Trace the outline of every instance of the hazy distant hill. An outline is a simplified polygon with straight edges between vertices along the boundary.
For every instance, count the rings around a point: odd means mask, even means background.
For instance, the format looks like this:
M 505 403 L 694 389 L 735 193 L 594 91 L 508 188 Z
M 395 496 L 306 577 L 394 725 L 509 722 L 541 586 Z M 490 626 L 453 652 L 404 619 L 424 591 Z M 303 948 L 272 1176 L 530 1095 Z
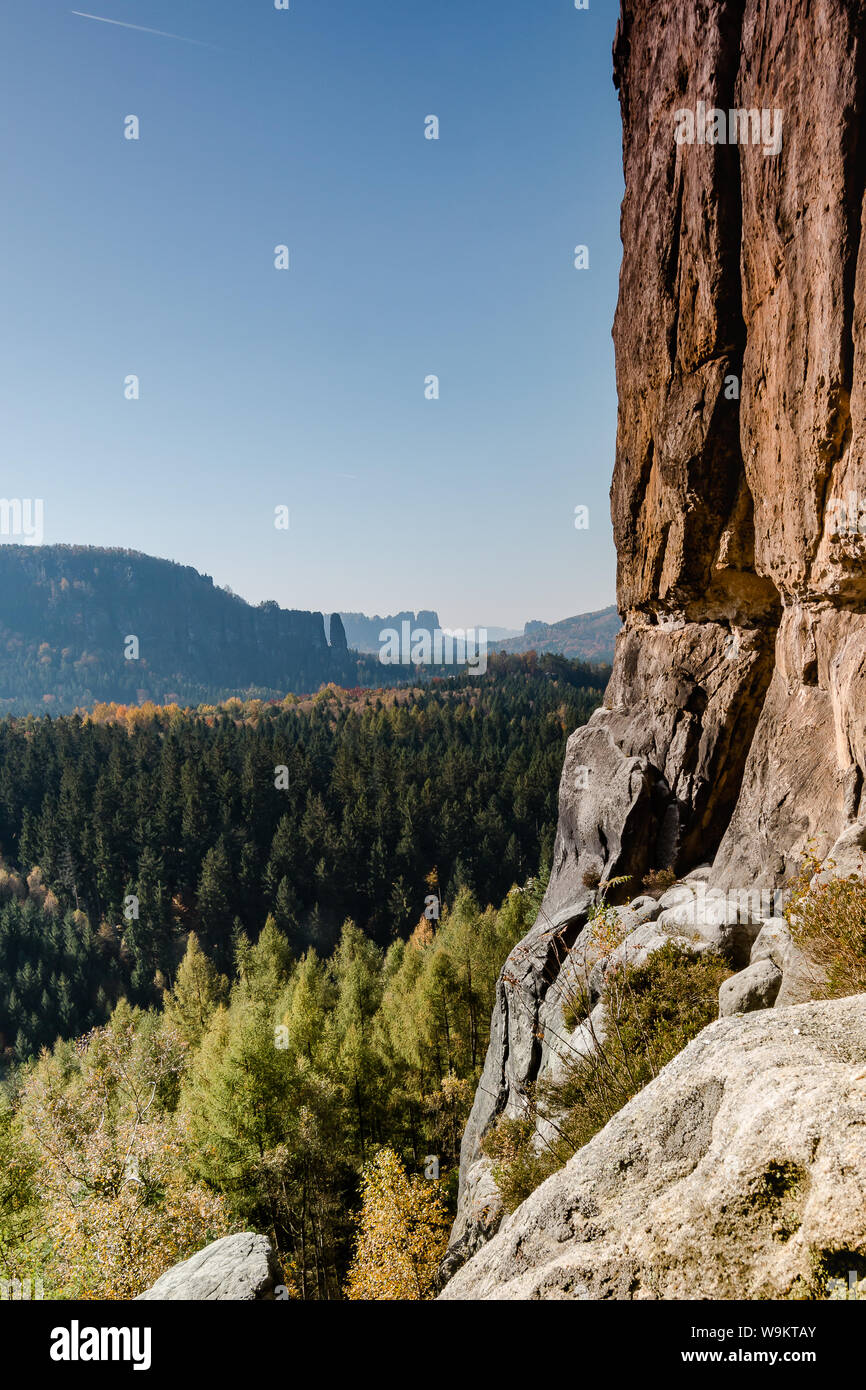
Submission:
M 354 650 L 366 653 L 379 653 L 382 645 L 379 635 L 384 629 L 396 629 L 399 633 L 402 621 L 408 621 L 413 629 L 423 629 L 434 630 L 440 627 L 438 615 L 435 611 L 420 610 L 417 614 L 409 610 L 383 617 L 375 616 L 369 617 L 359 612 L 341 612 L 340 616 L 344 625 L 348 646 Z
M 531 650 L 561 654 L 571 659 L 602 662 L 611 662 L 613 658 L 615 638 L 621 627 L 616 606 L 611 606 L 591 613 L 578 615 L 550 625 L 535 621 L 526 623 L 523 635 L 496 643 L 496 649 L 516 653 L 522 653 Z
M 322 613 L 281 609 L 275 601 L 253 606 L 190 567 L 127 550 L 72 546 L 0 545 L 0 550 L 0 712 L 64 711 L 99 700 L 197 703 L 253 689 L 264 696 L 313 691 L 330 679 L 349 686 L 357 684 L 357 663 L 339 639 L 329 648 Z M 126 659 L 134 647 L 129 638 L 138 639 L 138 659 Z
M 420 629 L 434 630 L 441 627 L 438 612 L 431 610 L 422 610 L 417 613 L 408 610 L 385 617 L 369 616 L 355 612 L 344 612 L 339 615 L 343 621 L 349 647 L 363 653 L 379 653 L 382 645 L 378 634 L 385 629 L 392 628 L 399 632 L 402 621 L 409 621 L 413 630 Z M 484 628 L 487 634 L 488 648 L 504 649 L 504 639 L 521 636 L 517 629 L 493 626 Z M 484 625 L 476 624 L 472 630 L 479 630 Z

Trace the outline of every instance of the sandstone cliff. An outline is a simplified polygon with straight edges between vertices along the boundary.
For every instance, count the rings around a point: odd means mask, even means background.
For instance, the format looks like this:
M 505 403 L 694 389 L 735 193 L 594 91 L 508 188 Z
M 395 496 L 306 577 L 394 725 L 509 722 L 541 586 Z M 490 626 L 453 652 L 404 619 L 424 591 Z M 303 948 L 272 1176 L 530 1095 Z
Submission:
M 842 0 L 785 3 L 635 4 L 625 0 L 613 55 L 624 130 L 623 265 L 614 331 L 619 401 L 617 455 L 611 496 L 618 557 L 618 600 L 625 622 L 604 712 L 575 739 L 571 757 L 590 766 L 589 809 L 567 789 L 556 867 L 557 900 L 569 895 L 590 861 L 610 874 L 656 868 L 671 857 L 679 870 L 715 855 L 714 882 L 775 884 L 788 874 L 810 836 L 825 853 L 846 823 L 859 815 L 865 765 L 866 535 L 839 531 L 837 500 L 865 490 L 863 324 L 866 265 L 860 248 L 866 149 L 861 129 L 866 77 L 863 5 Z M 606 765 L 596 768 L 600 744 L 609 760 L 637 759 L 642 781 L 634 798 L 650 802 L 663 839 L 629 836 L 611 852 L 570 826 L 575 814 L 603 826 Z M 676 144 L 675 111 L 707 108 L 782 111 L 782 145 L 776 155 L 755 144 Z
M 861 842 L 866 814 L 866 569 L 866 465 L 866 252 L 861 245 L 865 168 L 866 8 L 861 0 L 623 0 L 614 49 L 614 77 L 621 101 L 625 190 L 621 222 L 623 257 L 614 333 L 619 403 L 617 447 L 611 497 L 618 562 L 618 605 L 624 622 L 605 704 L 568 743 L 550 888 L 539 921 L 502 972 L 484 1075 L 463 1144 L 460 1205 L 449 1272 L 495 1229 L 501 1217 L 479 1143 L 499 1113 L 519 1113 L 524 1089 L 551 1065 L 544 1020 L 556 1007 L 557 977 L 585 925 L 589 894 L 584 882 L 631 874 L 634 894 L 647 870 L 671 867 L 681 876 L 703 863 L 709 889 L 776 889 L 788 880 L 809 840 L 825 855 L 839 836 Z M 725 131 L 754 134 L 750 110 L 781 121 L 779 148 L 763 139 L 708 143 L 705 125 L 692 143 L 677 143 L 678 113 L 722 112 Z M 748 918 L 757 933 L 769 912 Z

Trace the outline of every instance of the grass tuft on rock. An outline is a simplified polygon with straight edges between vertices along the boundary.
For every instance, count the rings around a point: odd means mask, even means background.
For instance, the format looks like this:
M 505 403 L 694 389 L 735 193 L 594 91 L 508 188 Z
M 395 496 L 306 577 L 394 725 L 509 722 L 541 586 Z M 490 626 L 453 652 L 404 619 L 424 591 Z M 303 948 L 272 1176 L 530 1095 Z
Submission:
M 605 1018 L 604 1035 L 592 1056 L 567 1062 L 561 1079 L 525 1097 L 525 1115 L 502 1118 L 484 1140 L 482 1149 L 492 1161 L 494 1176 L 507 1209 L 512 1212 L 544 1179 L 560 1168 L 705 1027 L 717 1018 L 719 986 L 732 973 L 724 961 L 713 953 L 699 954 L 668 942 L 641 965 L 612 967 L 608 972 L 602 996 Z
M 802 862 L 785 910 L 785 916 L 793 941 L 820 972 L 821 983 L 814 991 L 814 997 L 833 999 L 866 992 L 866 883 L 861 876 L 828 877 L 826 881 L 812 883 L 818 870 L 833 871 L 832 861 L 820 862 L 811 845 Z

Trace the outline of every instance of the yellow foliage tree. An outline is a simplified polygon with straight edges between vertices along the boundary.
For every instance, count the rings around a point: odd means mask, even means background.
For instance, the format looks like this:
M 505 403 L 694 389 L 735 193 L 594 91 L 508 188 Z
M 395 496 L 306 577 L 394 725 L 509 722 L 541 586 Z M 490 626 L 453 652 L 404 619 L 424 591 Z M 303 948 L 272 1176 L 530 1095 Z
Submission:
M 224 1199 L 188 1179 L 185 1138 L 169 1106 L 185 1053 L 179 1037 L 153 1017 L 120 1002 L 108 1026 L 94 1030 L 72 1046 L 60 1043 L 53 1054 L 43 1053 L 24 1084 L 21 1099 L 21 1127 L 24 1144 L 37 1159 L 34 1180 L 51 1249 L 45 1264 L 46 1283 L 55 1297 L 94 1299 L 132 1299 L 164 1271 L 233 1228 Z
M 397 1154 L 385 1147 L 365 1167 L 362 1173 L 362 1208 L 358 1220 L 358 1237 L 345 1291 L 347 1298 L 354 1300 L 423 1300 L 433 1297 L 438 1269 L 445 1251 L 449 1224 L 438 1182 L 407 1174 Z

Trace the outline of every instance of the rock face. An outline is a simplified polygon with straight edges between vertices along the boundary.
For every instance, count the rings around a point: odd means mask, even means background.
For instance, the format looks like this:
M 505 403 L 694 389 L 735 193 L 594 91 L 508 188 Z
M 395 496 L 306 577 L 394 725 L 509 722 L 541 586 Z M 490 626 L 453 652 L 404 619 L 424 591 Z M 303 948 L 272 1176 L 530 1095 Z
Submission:
M 860 530 L 857 497 L 866 502 L 866 374 L 863 370 L 866 255 L 861 246 L 866 149 L 863 132 L 866 24 L 861 7 L 849 1 L 714 0 L 697 10 L 683 0 L 646 5 L 624 0 L 613 57 L 624 129 L 623 263 L 615 325 L 619 414 L 612 510 L 618 557 L 618 605 L 625 620 L 605 709 L 573 737 L 569 760 L 589 767 L 588 790 L 567 792 L 556 866 L 568 897 L 586 864 L 614 874 L 689 863 L 717 850 L 713 880 L 723 886 L 780 883 L 812 836 L 823 854 L 859 811 L 866 765 L 866 504 Z M 762 143 L 675 143 L 676 111 L 699 113 L 699 101 L 708 109 L 781 111 L 781 149 L 768 155 Z M 610 816 L 606 782 L 616 757 L 604 738 L 631 764 L 633 800 L 651 812 L 644 833 L 605 840 L 586 831 Z
M 611 1298 L 653 1299 L 814 1297 L 823 1291 L 823 1280 L 853 1270 L 866 1274 L 866 996 L 726 1018 L 708 1027 L 561 1170 L 534 1192 L 444 1289 L 444 1299 Z
M 137 1300 L 178 1300 L 185 1301 L 218 1300 L 275 1301 L 275 1291 L 282 1283 L 282 1276 L 270 1243 L 264 1236 L 251 1233 L 242 1233 L 225 1237 L 209 1245 L 184 1262 L 166 1271 L 150 1289 L 139 1295 Z
M 606 970 L 620 965 L 638 967 L 669 941 L 692 952 L 714 951 L 741 973 L 732 976 L 724 1003 L 725 1013 L 771 1006 L 781 992 L 783 976 L 801 985 L 801 957 L 790 938 L 784 919 L 774 919 L 778 931 L 772 936 L 761 915 L 773 911 L 773 894 L 744 894 L 740 900 L 707 888 L 703 870 L 657 899 L 645 895 L 617 909 L 619 945 L 601 949 L 588 914 L 590 891 L 551 919 L 544 908 L 532 930 L 511 953 L 498 982 L 485 1065 L 462 1141 L 458 1211 L 442 1275 L 448 1277 L 498 1229 L 504 1210 L 481 1142 L 499 1117 L 520 1118 L 529 1113 L 529 1089 L 538 1082 L 557 1080 L 563 1060 L 573 1061 L 580 1052 L 589 1055 L 604 1037 L 604 1018 L 600 998 Z M 589 1020 L 568 1034 L 564 1013 L 585 992 L 592 1010 Z M 780 921 L 787 939 L 783 945 L 778 930 Z M 756 943 L 763 942 L 763 950 L 756 956 Z M 790 990 L 785 1003 L 798 996 Z
M 549 888 L 539 920 L 507 964 L 497 994 L 490 1050 L 462 1150 L 460 1206 L 455 1233 L 468 1249 L 502 1218 L 485 1198 L 485 1229 L 474 1228 L 467 1193 L 487 1186 L 479 1142 L 499 1114 L 519 1114 L 527 1088 L 553 1065 L 559 973 L 586 937 L 587 884 L 628 874 L 632 898 L 648 871 L 671 868 L 681 877 L 707 860 L 706 889 L 734 896 L 784 888 L 811 840 L 822 858 L 835 847 L 842 871 L 866 861 L 866 243 L 861 235 L 866 187 L 866 10 L 855 0 L 622 1 L 613 60 L 623 122 L 622 269 L 614 330 L 619 408 L 611 507 L 618 558 L 618 606 L 623 622 L 604 705 L 569 741 L 560 789 L 558 826 Z M 723 1007 L 788 1006 L 808 998 L 815 980 L 779 917 L 778 903 L 683 925 L 677 903 L 663 900 L 640 949 L 676 932 L 720 950 L 747 977 L 728 987 Z
M 565 975 L 562 969 L 585 922 L 591 896 L 585 889 L 580 900 L 551 920 L 544 910 L 533 928 L 511 954 L 499 979 L 485 1064 L 461 1144 L 460 1185 L 457 1215 L 442 1273 L 448 1275 L 498 1228 L 504 1210 L 486 1158 L 482 1157 L 481 1140 L 501 1114 L 519 1116 L 525 1109 L 526 1087 L 544 1072 L 551 1056 L 551 1044 L 561 1024 Z M 577 978 L 582 968 L 574 960 L 571 967 Z M 552 1025 L 549 1031 L 542 1026 L 542 1016 Z M 584 950 L 590 939 L 584 934 Z

